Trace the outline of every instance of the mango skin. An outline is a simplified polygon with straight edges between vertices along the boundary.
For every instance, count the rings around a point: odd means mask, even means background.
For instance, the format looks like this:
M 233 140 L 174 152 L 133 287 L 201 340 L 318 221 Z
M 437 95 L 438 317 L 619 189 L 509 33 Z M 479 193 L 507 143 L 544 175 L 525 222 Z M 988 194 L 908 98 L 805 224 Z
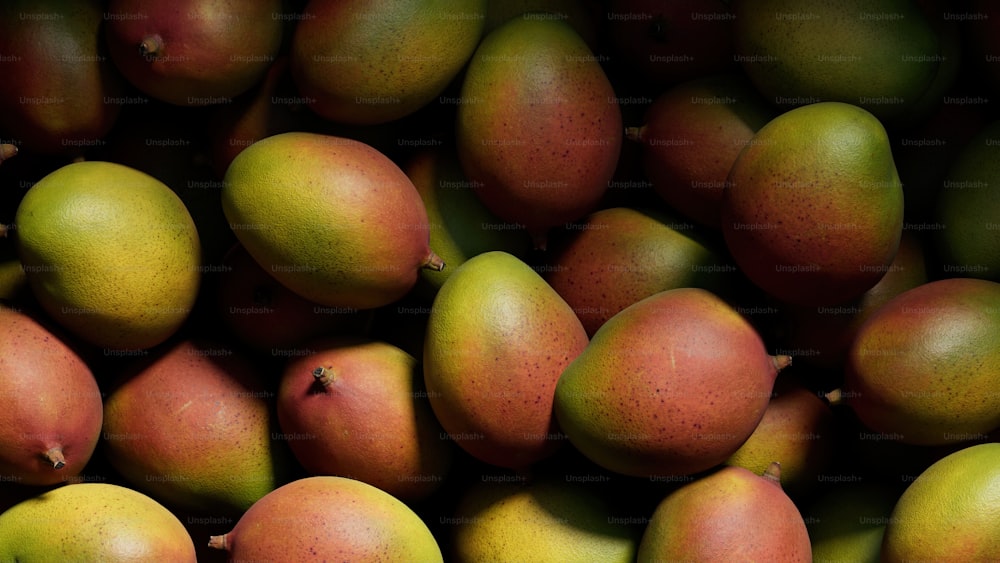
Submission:
M 903 194 L 887 133 L 876 117 L 858 106 L 837 102 L 821 102 L 790 110 L 774 118 L 758 131 L 740 153 L 730 171 L 723 194 L 721 227 L 726 244 L 738 266 L 755 285 L 782 302 L 806 306 L 837 305 L 856 298 L 879 282 L 895 256 L 903 230 Z
M 350 478 L 333 476 L 313 476 L 301 478 L 286 484 L 259 500 L 244 513 L 231 531 L 223 536 L 212 536 L 209 546 L 226 549 L 230 561 L 305 561 L 319 557 L 331 561 L 418 561 L 430 563 L 443 562 L 443 557 L 437 541 L 421 518 L 403 502 L 378 488 Z
M 716 229 L 720 228 L 720 206 L 729 170 L 742 149 L 753 137 L 756 132 L 777 114 L 759 94 L 745 76 L 735 73 L 723 73 L 686 81 L 671 88 L 656 98 L 643 115 L 641 127 L 628 133 L 629 138 L 642 144 L 642 168 L 657 195 L 672 208 L 702 225 Z
M 591 484 L 570 482 L 565 477 L 537 476 L 527 483 L 495 483 L 484 480 L 474 483 L 459 493 L 454 515 L 455 525 L 450 535 L 452 560 L 464 563 L 494 560 L 499 553 L 508 561 L 558 561 L 568 563 L 590 563 L 595 561 L 625 563 L 634 562 L 641 528 L 616 522 L 611 516 L 612 505 L 600 489 L 595 489 Z
M 196 511 L 212 510 L 215 514 L 238 515 L 267 493 L 290 480 L 296 468 L 284 443 L 279 440 L 272 405 L 274 395 L 251 360 L 235 350 L 211 341 L 184 339 L 136 364 L 110 386 L 105 402 L 102 446 L 108 462 L 131 486 L 170 506 Z
M 470 181 L 477 182 L 476 192 L 488 209 L 501 219 L 522 225 L 533 235 L 536 247 L 542 248 L 550 228 L 579 219 L 596 208 L 615 172 L 624 135 L 621 113 L 615 93 L 605 73 L 586 44 L 566 21 L 532 18 L 528 15 L 509 20 L 484 38 L 469 63 L 462 84 L 456 122 L 456 142 L 462 167 Z
M 277 419 L 283 433 L 296 438 L 288 440 L 289 449 L 311 475 L 343 475 L 369 483 L 406 502 L 423 500 L 440 488 L 453 464 L 455 445 L 442 438 L 442 430 L 420 385 L 420 364 L 414 357 L 388 342 L 365 338 L 334 336 L 311 340 L 306 349 L 312 353 L 289 360 L 282 373 L 277 400 Z M 316 368 L 324 368 L 325 385 L 314 376 Z
M 222 210 L 241 245 L 279 282 L 306 299 L 328 307 L 377 308 L 400 299 L 413 288 L 430 255 L 428 217 L 419 194 L 405 173 L 388 157 L 371 146 L 352 139 L 315 133 L 290 132 L 277 134 L 258 141 L 240 152 L 227 169 L 222 190 Z
M 746 442 L 726 461 L 727 465 L 743 467 L 755 473 L 762 474 L 773 460 L 780 460 L 782 488 L 796 501 L 814 493 L 822 483 L 820 476 L 831 466 L 837 427 L 834 412 L 820 395 L 795 380 L 779 377 L 775 388 L 775 392 L 760 422 Z
M 73 483 L 43 492 L 12 507 L 0 515 L 0 561 L 96 561 L 117 562 L 140 561 L 168 561 L 180 563 L 195 563 L 197 559 L 193 540 L 178 517 L 155 500 L 130 488 L 110 483 Z
M 471 258 L 456 270 L 438 291 L 428 319 L 423 356 L 424 379 L 431 405 L 443 428 L 467 453 L 484 462 L 503 467 L 521 469 L 549 456 L 564 442 L 551 411 L 556 382 L 563 370 L 587 345 L 588 339 L 584 328 L 569 305 L 526 263 L 504 251 L 490 251 Z
M 302 19 L 297 21 L 290 49 L 290 71 L 296 85 L 310 108 L 325 119 L 340 123 L 367 125 L 388 123 L 410 115 L 434 101 L 461 71 L 481 39 L 486 22 L 487 0 L 311 0 L 304 6 Z
M 728 269 L 734 267 L 723 263 L 726 258 L 709 239 L 697 231 L 692 224 L 675 220 L 671 215 L 652 208 L 609 207 L 596 211 L 558 236 L 553 236 L 549 251 L 549 266 L 542 277 L 573 307 L 590 337 L 611 317 L 630 305 L 657 292 L 678 287 L 700 287 L 712 290 L 723 288 L 733 276 Z
M 62 484 L 80 474 L 92 458 L 100 437 L 103 412 L 99 385 L 85 361 L 68 343 L 64 336 L 53 332 L 45 317 L 37 312 L 0 306 L 0 322 L 4 327 L 0 342 L 0 395 L 4 404 L 0 416 L 0 473 L 6 481 L 28 486 L 45 486 Z M 63 467 L 57 469 L 41 455 L 58 446 L 66 460 Z
M 894 506 L 886 526 L 881 547 L 882 561 L 903 561 L 919 559 L 938 561 L 993 561 L 1000 555 L 1000 489 L 997 485 L 1000 474 L 1000 443 L 993 442 L 965 447 L 938 460 L 922 472 L 903 492 Z
M 592 338 L 585 350 L 565 369 L 556 387 L 554 409 L 557 421 L 573 445 L 588 458 L 606 469 L 630 476 L 688 475 L 704 471 L 726 460 L 748 439 L 766 411 L 778 369 L 774 359 L 768 354 L 758 333 L 742 316 L 714 294 L 700 288 L 677 288 L 657 293 L 626 308 L 607 321 Z
M 23 263 L 30 289 L 46 312 L 59 324 L 89 344 L 118 351 L 148 349 L 162 343 L 178 331 L 191 314 L 201 286 L 201 243 L 195 222 L 184 203 L 175 192 L 154 177 L 133 168 L 112 162 L 84 161 L 65 165 L 44 176 L 25 193 L 15 213 L 17 255 Z
M 860 328 L 849 350 L 845 372 L 843 396 L 865 427 L 906 444 L 933 446 L 985 440 L 988 434 L 1000 427 L 1000 395 L 995 391 L 1000 383 L 1000 349 L 996 345 L 1000 328 L 1000 283 L 972 278 L 949 278 L 926 283 L 898 295 L 875 311 Z
M 820 368 L 840 377 L 835 378 L 836 385 L 840 384 L 849 348 L 858 330 L 865 320 L 882 305 L 900 293 L 926 283 L 928 279 L 923 241 L 912 231 L 904 231 L 895 257 L 878 283 L 856 299 L 834 307 L 819 306 L 813 307 L 786 307 L 780 312 L 785 323 L 782 347 L 793 350 L 807 350 L 801 356 L 800 366 L 805 365 Z
M 641 563 L 665 561 L 811 561 L 811 546 L 806 525 L 798 509 L 777 483 L 741 467 L 725 467 L 682 486 L 664 498 L 654 511 L 640 542 L 637 561 Z
M 107 5 L 105 39 L 113 61 L 127 80 L 142 92 L 161 101 L 184 107 L 226 104 L 261 81 L 281 48 L 284 26 L 281 19 L 282 2 L 278 0 L 230 0 L 226 2 L 208 3 L 191 0 L 169 3 L 148 2 L 141 0 L 111 0 Z M 163 45 L 149 52 L 142 49 L 154 35 Z
M 91 0 L 72 2 L 53 0 L 41 2 L 8 0 L 0 4 L 0 54 L 0 77 L 0 130 L 14 139 L 18 148 L 41 153 L 80 156 L 90 147 L 98 146 L 117 121 L 122 107 L 120 101 L 125 90 L 125 82 L 106 54 L 102 40 L 102 2 Z

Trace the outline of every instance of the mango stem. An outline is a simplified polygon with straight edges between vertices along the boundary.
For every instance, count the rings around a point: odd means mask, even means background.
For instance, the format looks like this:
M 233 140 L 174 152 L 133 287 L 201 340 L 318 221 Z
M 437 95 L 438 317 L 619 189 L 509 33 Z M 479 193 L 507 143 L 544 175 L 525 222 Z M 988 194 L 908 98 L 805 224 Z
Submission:
M 432 251 L 431 249 L 421 265 L 421 269 L 428 269 L 436 271 L 441 271 L 446 267 L 443 259 Z
M 154 34 L 144 37 L 139 46 L 140 54 L 147 59 L 157 58 L 162 52 L 164 46 L 162 37 L 158 34 Z
M 56 470 L 63 468 L 65 466 L 66 462 L 64 455 L 60 447 L 57 446 L 50 449 L 43 454 L 43 458 L 47 460 Z
M 4 143 L 0 145 L 0 165 L 4 161 L 18 154 L 18 149 L 14 144 Z
M 324 389 L 331 385 L 336 378 L 336 375 L 333 371 L 322 366 L 318 366 L 312 372 L 312 374 L 315 379 Z
M 208 543 L 208 547 L 214 549 L 224 550 L 228 550 L 228 545 L 227 538 L 228 534 L 224 534 L 222 535 L 218 535 L 210 536 Z
M 777 371 L 781 372 L 780 371 L 787 367 L 792 365 L 793 358 L 789 355 L 779 355 L 781 354 L 771 356 L 774 365 Z
M 776 461 L 772 461 L 762 474 L 763 478 L 771 482 L 780 488 L 781 488 L 781 470 L 780 463 Z

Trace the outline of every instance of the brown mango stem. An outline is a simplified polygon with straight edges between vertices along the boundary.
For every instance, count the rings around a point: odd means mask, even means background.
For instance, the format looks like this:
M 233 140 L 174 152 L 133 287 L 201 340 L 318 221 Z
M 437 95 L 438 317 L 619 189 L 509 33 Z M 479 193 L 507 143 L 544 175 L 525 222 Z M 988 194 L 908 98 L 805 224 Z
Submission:
M 1 224 L 0 225 L 0 238 L 6 238 L 8 235 L 12 227 L 7 225 Z
M 839 405 L 844 402 L 843 391 L 839 388 L 838 388 L 824 394 L 823 396 L 830 405 L 833 406 Z
M 779 462 L 772 461 L 762 474 L 762 477 L 772 483 L 781 488 L 781 468 Z
M 154 58 L 159 56 L 162 54 L 163 46 L 163 38 L 158 34 L 154 34 L 144 37 L 139 46 L 140 54 L 145 58 Z
M 444 261 L 431 249 L 421 265 L 421 269 L 428 269 L 436 271 L 442 271 L 445 267 Z
M 52 464 L 53 468 L 57 470 L 62 468 L 65 466 L 66 462 L 64 455 L 61 448 L 57 446 L 46 451 L 43 456 L 48 462 Z
M 316 381 L 320 383 L 325 389 L 335 381 L 336 375 L 332 370 L 321 366 L 314 369 L 312 373 Z
M 229 547 L 228 545 L 227 538 L 229 534 L 225 534 L 219 535 L 210 536 L 208 543 L 208 547 L 213 549 L 226 550 L 228 551 Z
M 644 134 L 646 130 L 646 125 L 639 127 L 626 127 L 625 130 L 624 135 L 626 139 L 632 142 L 638 142 L 640 143 L 644 141 Z
M 15 145 L 5 143 L 0 145 L 0 165 L 4 161 L 18 154 L 18 150 Z
M 773 363 L 775 367 L 778 372 L 782 371 L 785 368 L 792 365 L 792 357 L 788 355 L 774 355 L 771 356 Z

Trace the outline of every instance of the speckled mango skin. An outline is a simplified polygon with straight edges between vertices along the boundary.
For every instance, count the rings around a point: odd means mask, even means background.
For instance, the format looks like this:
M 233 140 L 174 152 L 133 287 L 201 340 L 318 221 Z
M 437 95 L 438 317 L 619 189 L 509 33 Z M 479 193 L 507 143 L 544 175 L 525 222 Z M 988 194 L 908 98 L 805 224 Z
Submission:
M 420 375 L 420 362 L 403 350 L 387 342 L 364 338 L 333 336 L 311 340 L 307 346 L 313 353 L 291 359 L 282 372 L 276 405 L 278 422 L 282 432 L 296 438 L 288 440 L 289 448 L 309 474 L 349 476 L 373 485 L 406 502 L 423 500 L 439 488 L 450 470 L 454 457 L 454 444 L 441 438 L 442 430 L 416 380 Z M 326 370 L 327 385 L 320 384 L 313 372 L 320 367 Z
M 153 98 L 179 106 L 201 106 L 230 103 L 232 99 L 248 91 L 263 78 L 271 61 L 278 55 L 281 48 L 284 28 L 280 17 L 283 6 L 281 0 L 236 0 L 207 4 L 197 2 L 149 3 L 139 0 L 115 0 L 107 3 L 102 41 L 106 41 L 111 59 L 119 71 L 132 85 Z M 159 36 L 162 43 L 155 56 L 146 54 L 138 47 L 153 35 Z M 143 18 L 129 17 L 135 14 L 142 14 Z
M 638 139 L 642 144 L 642 167 L 654 190 L 667 204 L 692 220 L 714 229 L 719 229 L 721 199 L 729 170 L 742 149 L 759 129 L 778 114 L 743 75 L 732 72 L 710 75 L 676 85 L 657 97 L 644 113 Z
M 110 386 L 104 407 L 104 424 L 101 436 L 103 451 L 111 465 L 133 487 L 171 506 L 192 510 L 210 510 L 219 514 L 238 515 L 266 494 L 291 479 L 294 470 L 291 454 L 276 437 L 278 430 L 272 412 L 273 391 L 269 390 L 255 365 L 240 353 L 213 342 L 187 339 L 178 342 L 125 372 Z
M 766 410 L 778 370 L 757 332 L 742 316 L 714 294 L 699 288 L 678 288 L 660 292 L 631 305 L 607 321 L 592 338 L 586 349 L 564 371 L 556 387 L 554 409 L 558 423 L 573 445 L 588 458 L 607 469 L 630 476 L 688 475 L 704 471 L 726 460 L 751 435 Z
M 407 116 L 434 102 L 463 68 L 481 39 L 486 23 L 486 0 L 353 0 L 327 1 L 317 0 L 306 3 L 303 18 L 297 22 L 290 48 L 290 71 L 296 85 L 310 109 L 327 119 L 341 123 L 368 125 L 387 123 Z
M 864 426 L 904 443 L 931 446 L 985 440 L 988 434 L 1000 427 L 1000 350 L 997 346 L 997 336 L 1000 332 L 1000 283 L 972 278 L 949 278 L 926 283 L 900 294 L 876 310 L 860 328 L 849 350 L 845 368 L 844 396 Z
M 819 475 L 829 467 L 833 459 L 833 441 L 835 437 L 835 415 L 829 404 L 818 394 L 797 381 L 779 377 L 774 394 L 762 419 L 748 440 L 726 461 L 726 465 L 742 467 L 761 475 L 773 461 L 780 461 L 782 488 L 796 500 L 817 490 L 822 481 Z
M 62 326 L 91 345 L 118 350 L 150 349 L 173 335 L 187 319 L 200 290 L 201 243 L 195 222 L 182 200 L 169 187 L 146 173 L 114 162 L 84 161 L 68 164 L 49 173 L 30 188 L 20 202 L 15 215 L 17 255 L 24 266 L 29 287 L 47 313 Z
M 304 561 L 317 559 L 327 561 L 417 561 L 431 563 L 444 561 L 436 540 L 425 523 L 404 503 L 380 489 L 357 480 L 333 476 L 313 476 L 298 479 L 284 485 L 261 499 L 246 511 L 225 539 L 230 561 Z
M 1000 443 L 992 442 L 972 445 L 962 448 L 938 460 L 922 471 L 904 491 L 895 504 L 888 518 L 881 548 L 882 561 L 910 561 L 918 559 L 936 561 L 995 561 L 1000 552 Z
M 657 507 L 651 517 L 640 543 L 637 561 L 643 563 L 666 561 L 759 561 L 811 562 L 811 545 L 804 519 L 796 506 L 776 483 L 741 467 L 726 467 L 684 485 L 667 496 Z
M 903 194 L 885 127 L 870 113 L 854 105 L 837 102 L 821 102 L 784 112 L 759 130 L 733 163 L 723 195 L 721 227 L 727 247 L 739 267 L 754 284 L 782 302 L 798 305 L 837 305 L 858 297 L 879 282 L 897 253 L 903 226 Z
M 525 226 L 541 247 L 548 229 L 580 218 L 595 209 L 614 174 L 624 133 L 617 97 L 605 73 L 585 43 L 567 22 L 525 15 L 508 21 L 485 37 L 469 63 L 461 90 L 461 100 L 456 117 L 456 140 L 463 169 L 470 180 L 478 183 L 476 192 L 488 208 L 501 219 Z
M 491 251 L 472 258 L 460 266 L 439 290 L 428 319 L 423 356 L 424 379 L 431 405 L 443 428 L 466 452 L 485 463 L 521 470 L 552 454 L 563 442 L 552 412 L 554 389 L 563 370 L 587 345 L 588 339 L 582 324 L 567 303 L 526 263 L 504 251 Z
M 193 540 L 178 517 L 153 499 L 132 489 L 111 483 L 72 483 L 43 492 L 16 505 L 0 515 L 0 561 L 90 561 L 117 562 L 157 561 L 183 563 L 195 563 L 197 559 Z
M 549 249 L 551 267 L 543 273 L 545 279 L 573 308 L 591 337 L 608 319 L 629 305 L 660 291 L 680 287 L 701 287 L 707 289 L 721 289 L 734 276 L 724 270 L 724 256 L 711 241 L 694 230 L 694 226 L 659 210 L 647 208 L 612 207 L 599 210 L 590 215 L 563 236 L 553 237 Z
M 404 172 L 384 154 L 368 144 L 353 139 L 316 133 L 292 131 L 263 138 L 242 151 L 227 168 L 221 196 L 223 213 L 241 245 L 280 283 L 304 298 L 326 306 L 371 309 L 386 305 L 403 297 L 417 282 L 419 269 L 426 264 L 430 253 L 427 213 L 418 192 Z
M 79 475 L 91 460 L 100 436 L 103 413 L 99 386 L 89 367 L 77 353 L 41 322 L 41 316 L 0 305 L 0 322 L 4 328 L 0 341 L 0 395 L 3 399 L 3 407 L 0 411 L 0 473 L 6 481 L 31 486 L 59 485 Z M 61 448 L 66 464 L 57 470 L 41 454 L 55 447 Z

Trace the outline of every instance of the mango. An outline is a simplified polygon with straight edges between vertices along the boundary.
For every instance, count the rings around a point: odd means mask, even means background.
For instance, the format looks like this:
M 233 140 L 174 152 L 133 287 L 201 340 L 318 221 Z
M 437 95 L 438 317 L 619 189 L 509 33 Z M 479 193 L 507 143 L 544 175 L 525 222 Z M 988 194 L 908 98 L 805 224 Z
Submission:
M 544 248 L 549 229 L 579 218 L 596 209 L 614 173 L 619 157 L 623 137 L 622 118 L 615 93 L 597 58 L 568 22 L 525 16 L 510 19 L 483 38 L 465 71 L 456 118 L 456 141 L 463 170 L 487 208 L 503 220 L 523 225 L 531 233 L 536 248 Z
M 793 109 L 777 116 L 760 129 L 738 155 L 728 175 L 722 199 L 721 224 L 726 245 L 740 269 L 755 285 L 782 302 L 798 305 L 838 305 L 860 296 L 883 277 L 898 249 L 903 227 L 903 194 L 885 127 L 873 114 L 855 105 L 838 102 L 821 102 Z
M 423 376 L 432 407 L 444 430 L 468 453 L 480 461 L 507 468 L 523 469 L 553 454 L 565 441 L 558 428 L 552 411 L 555 386 L 564 369 L 587 345 L 588 339 L 584 328 L 571 308 L 537 273 L 521 260 L 503 251 L 491 251 L 473 257 L 457 268 L 435 296 L 427 323 L 423 357 Z

